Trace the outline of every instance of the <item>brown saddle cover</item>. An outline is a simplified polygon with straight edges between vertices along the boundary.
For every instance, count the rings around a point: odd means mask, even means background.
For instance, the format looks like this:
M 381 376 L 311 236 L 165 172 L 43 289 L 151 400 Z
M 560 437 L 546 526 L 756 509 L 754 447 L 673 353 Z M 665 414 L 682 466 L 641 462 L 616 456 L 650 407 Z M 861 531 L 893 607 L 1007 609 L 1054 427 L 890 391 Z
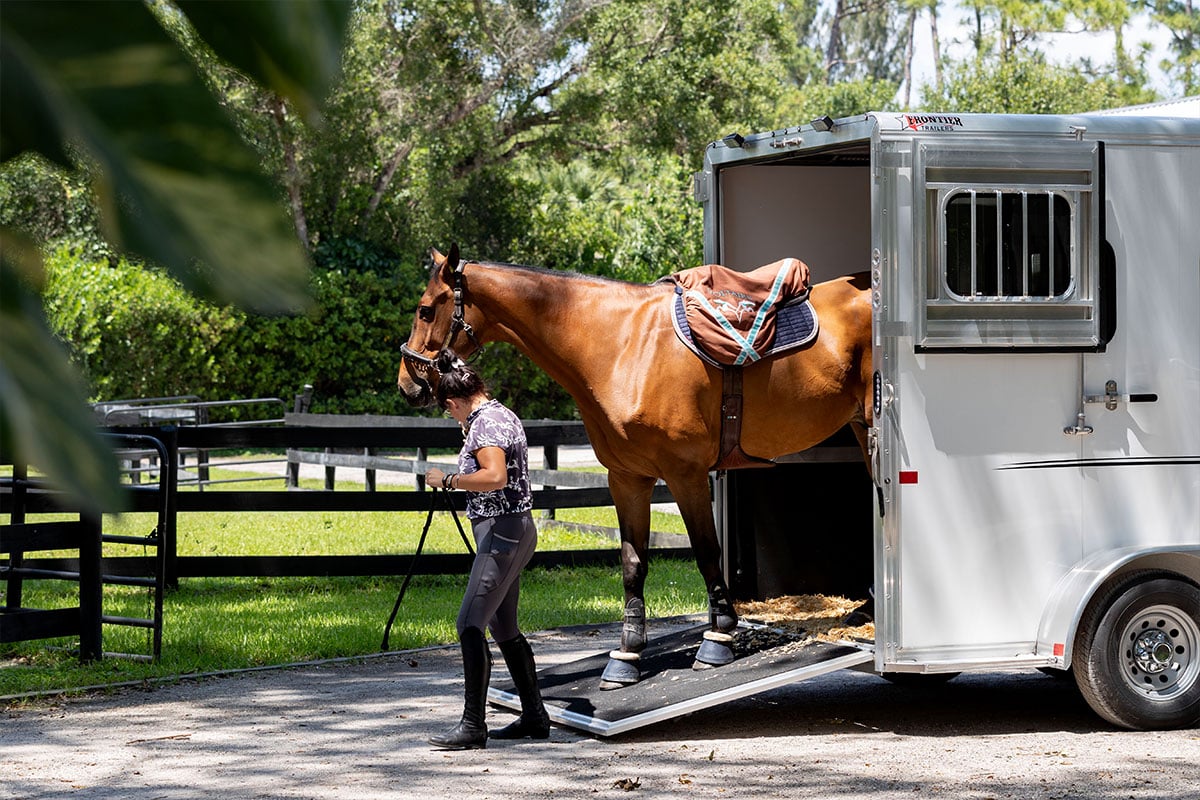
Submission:
M 775 339 L 777 310 L 808 297 L 809 269 L 805 263 L 795 258 L 786 258 L 746 272 L 740 272 L 720 265 L 710 264 L 674 273 L 670 277 L 682 291 L 683 306 L 692 340 L 718 364 L 739 365 L 753 362 L 770 352 Z
M 724 470 L 774 466 L 774 462 L 746 454 L 740 444 L 743 411 L 742 366 L 770 353 L 776 337 L 777 310 L 808 298 L 809 270 L 805 263 L 795 258 L 786 258 L 744 273 L 720 265 L 710 264 L 678 272 L 670 276 L 682 298 L 682 307 L 677 307 L 676 333 L 699 357 L 721 368 L 723 381 L 719 454 L 713 470 Z M 814 326 L 805 329 L 803 341 L 815 334 L 815 320 L 809 317 Z

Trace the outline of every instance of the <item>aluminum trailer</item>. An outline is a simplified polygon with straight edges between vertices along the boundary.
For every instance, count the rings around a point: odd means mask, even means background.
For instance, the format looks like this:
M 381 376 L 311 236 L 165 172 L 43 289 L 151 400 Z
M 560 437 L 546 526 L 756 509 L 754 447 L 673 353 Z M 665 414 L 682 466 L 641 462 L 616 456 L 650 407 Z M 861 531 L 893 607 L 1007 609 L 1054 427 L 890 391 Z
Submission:
M 1200 330 L 1200 118 L 1189 103 L 1168 110 L 1192 116 L 913 114 L 881 112 L 746 136 L 732 134 L 710 145 L 695 185 L 704 207 L 706 260 L 745 270 L 791 255 L 808 262 L 815 281 L 869 270 L 873 305 L 874 418 L 871 441 L 872 548 L 876 611 L 875 670 L 880 673 L 940 673 L 1017 668 L 1071 670 L 1090 704 L 1103 718 L 1130 729 L 1194 725 L 1200 717 Z M 717 513 L 730 585 L 744 578 L 735 556 L 749 549 L 729 510 L 748 504 L 733 472 L 717 480 Z M 833 461 L 816 449 L 793 460 Z M 805 532 L 790 539 L 803 554 Z

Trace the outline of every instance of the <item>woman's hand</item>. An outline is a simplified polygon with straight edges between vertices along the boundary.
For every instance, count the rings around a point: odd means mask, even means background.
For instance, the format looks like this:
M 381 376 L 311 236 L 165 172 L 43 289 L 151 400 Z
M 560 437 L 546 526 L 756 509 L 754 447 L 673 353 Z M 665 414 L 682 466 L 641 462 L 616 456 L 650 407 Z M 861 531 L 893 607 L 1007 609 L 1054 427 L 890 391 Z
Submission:
M 428 470 L 425 474 L 425 479 L 426 485 L 438 488 L 442 488 L 446 473 L 443 469 L 435 467 Z

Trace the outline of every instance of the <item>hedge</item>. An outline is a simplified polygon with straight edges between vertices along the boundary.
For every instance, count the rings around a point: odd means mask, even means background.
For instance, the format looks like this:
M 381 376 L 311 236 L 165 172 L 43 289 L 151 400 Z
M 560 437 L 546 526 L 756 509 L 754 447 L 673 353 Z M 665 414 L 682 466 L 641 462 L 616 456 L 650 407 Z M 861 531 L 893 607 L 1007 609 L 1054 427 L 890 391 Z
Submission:
M 326 267 L 314 270 L 311 280 L 312 308 L 304 314 L 273 316 L 254 315 L 197 300 L 166 275 L 129 261 L 85 256 L 69 248 L 61 248 L 47 258 L 47 285 L 44 301 L 52 329 L 65 342 L 90 387 L 92 400 L 189 395 L 211 400 L 280 397 L 290 409 L 292 397 L 307 383 L 314 387 L 312 410 L 319 413 L 417 414 L 394 388 L 402 343 L 406 340 L 415 308 L 428 275 L 422 265 L 394 265 L 360 272 Z M 491 345 L 477 363 L 498 397 L 527 418 L 572 418 L 575 406 L 564 391 L 514 349 Z M 250 408 L 232 416 L 245 417 Z

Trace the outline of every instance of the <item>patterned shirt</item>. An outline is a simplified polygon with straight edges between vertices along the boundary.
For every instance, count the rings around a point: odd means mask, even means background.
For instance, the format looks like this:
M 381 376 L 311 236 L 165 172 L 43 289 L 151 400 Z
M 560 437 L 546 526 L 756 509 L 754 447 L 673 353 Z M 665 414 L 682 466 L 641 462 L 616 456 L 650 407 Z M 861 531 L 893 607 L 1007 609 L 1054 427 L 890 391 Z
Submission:
M 465 475 L 479 471 L 480 466 L 475 454 L 484 447 L 498 447 L 504 451 L 508 482 L 504 488 L 485 492 L 467 491 L 467 516 L 471 519 L 491 517 L 532 510 L 532 498 L 528 470 L 527 440 L 520 418 L 497 400 L 491 399 L 467 416 L 467 435 L 458 458 L 458 470 Z

